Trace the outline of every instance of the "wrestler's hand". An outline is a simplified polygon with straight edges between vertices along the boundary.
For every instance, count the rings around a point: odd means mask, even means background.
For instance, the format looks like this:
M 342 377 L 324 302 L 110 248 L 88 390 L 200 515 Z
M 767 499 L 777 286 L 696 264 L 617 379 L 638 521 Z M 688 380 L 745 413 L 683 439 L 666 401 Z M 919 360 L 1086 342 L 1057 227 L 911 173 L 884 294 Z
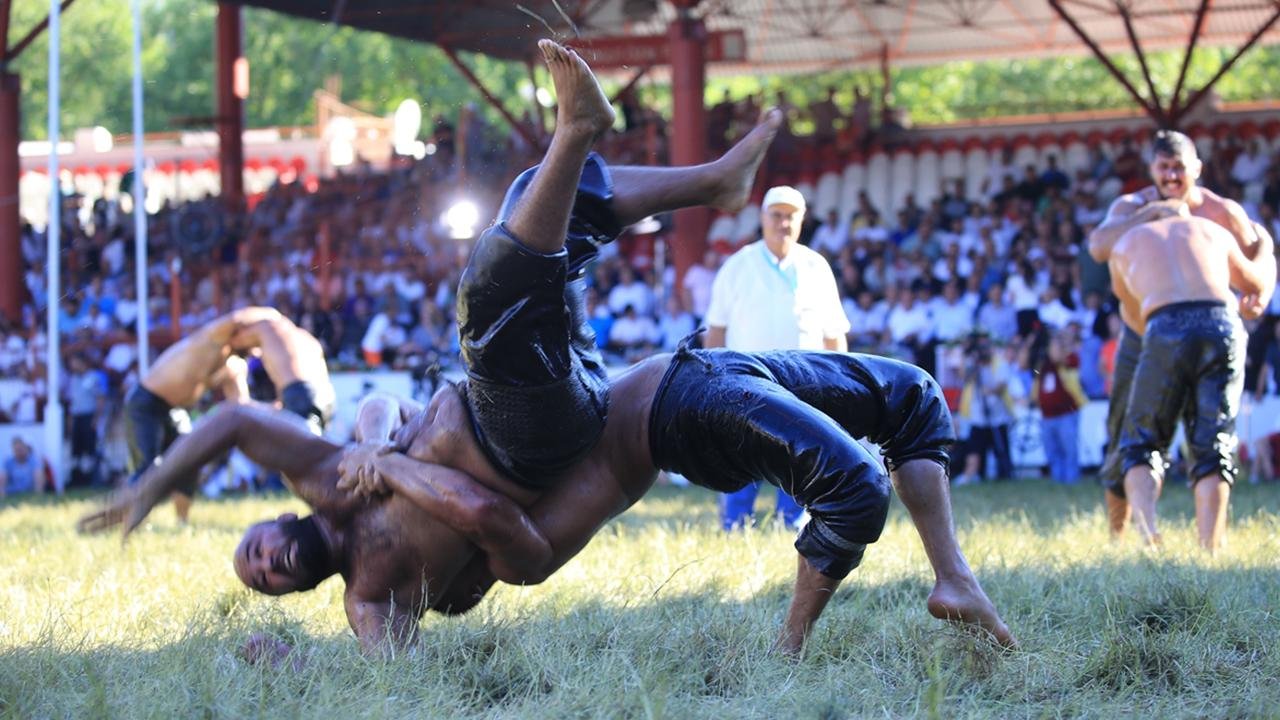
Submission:
M 123 524 L 125 538 L 141 524 L 155 504 L 144 491 L 142 486 L 136 486 L 112 493 L 106 504 L 98 510 L 82 516 L 77 523 L 77 530 L 83 533 L 101 533 Z
M 274 670 L 280 670 L 284 663 L 293 653 L 293 648 L 289 644 L 266 633 L 255 633 L 250 638 L 239 650 L 239 656 L 246 662 L 253 665 L 264 665 Z M 301 671 L 303 664 L 303 659 L 301 655 L 294 655 L 291 665 L 294 671 Z
M 1239 313 L 1244 319 L 1251 320 L 1257 319 L 1263 316 L 1267 307 L 1265 304 L 1261 303 L 1259 295 L 1251 293 L 1243 296 L 1239 302 Z
M 1135 212 L 1134 216 L 1140 223 L 1153 222 L 1174 217 L 1191 218 L 1190 209 L 1186 202 L 1178 199 L 1165 199 L 1148 203 Z
M 338 489 L 352 494 L 366 497 L 387 492 L 385 482 L 375 468 L 375 462 L 378 457 L 395 451 L 396 447 L 393 443 L 386 441 L 372 441 L 348 446 L 339 465 L 340 478 L 337 484 Z

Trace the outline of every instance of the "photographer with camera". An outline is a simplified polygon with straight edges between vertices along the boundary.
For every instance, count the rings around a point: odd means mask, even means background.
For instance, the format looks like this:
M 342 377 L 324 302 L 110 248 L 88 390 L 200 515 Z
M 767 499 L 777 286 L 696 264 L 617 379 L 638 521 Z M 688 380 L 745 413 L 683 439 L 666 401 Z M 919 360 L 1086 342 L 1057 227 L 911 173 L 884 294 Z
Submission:
M 1011 377 L 1011 370 L 986 333 L 978 331 L 970 334 L 966 342 L 964 382 L 957 416 L 967 423 L 969 431 L 968 438 L 962 445 L 965 462 L 963 473 L 954 481 L 959 485 L 984 480 L 987 453 L 994 453 L 996 461 L 996 479 L 1012 478 L 1013 470 L 1010 449 L 1010 427 L 1013 419 L 1008 387 Z

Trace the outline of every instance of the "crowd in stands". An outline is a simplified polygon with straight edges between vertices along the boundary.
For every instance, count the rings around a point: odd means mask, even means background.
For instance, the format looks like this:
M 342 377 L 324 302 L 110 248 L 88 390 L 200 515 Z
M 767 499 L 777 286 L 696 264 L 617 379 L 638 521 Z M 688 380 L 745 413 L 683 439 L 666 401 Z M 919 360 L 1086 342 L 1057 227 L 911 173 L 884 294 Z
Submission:
M 217 198 L 165 208 L 148 218 L 148 301 L 142 307 L 135 291 L 133 220 L 118 204 L 97 200 L 86 213 L 68 201 L 62 220 L 62 293 L 56 297 L 69 427 L 76 483 L 109 482 L 122 473 L 122 455 L 100 439 L 118 437 L 120 399 L 137 379 L 135 327 L 145 313 L 156 352 L 173 339 L 173 317 L 188 330 L 234 307 L 272 305 L 320 339 L 334 369 L 400 369 L 417 372 L 458 363 L 453 293 L 469 247 L 441 218 L 462 191 L 486 213 L 497 207 L 504 184 L 534 156 L 517 138 L 460 164 L 453 156 L 451 129 L 441 128 L 436 155 L 379 172 L 359 165 L 330 179 L 278 183 L 241 212 L 229 212 Z M 898 207 L 877 207 L 865 191 L 851 212 L 810 213 L 802 240 L 831 261 L 851 324 L 850 348 L 908 359 L 935 374 L 952 399 L 963 432 L 973 437 L 959 479 L 1010 475 L 1007 433 L 1014 403 L 1037 403 L 1047 418 L 1086 399 L 1105 399 L 1119 325 L 1105 268 L 1089 258 L 1085 240 L 1116 194 L 1149 184 L 1138 141 L 1094 148 L 1089 166 L 1065 171 L 1052 156 L 1042 165 L 1015 166 L 1011 150 L 996 153 L 980 188 L 949 178 L 940 197 L 918 206 L 910 194 Z M 590 272 L 589 310 L 601 347 L 616 364 L 673 348 L 701 322 L 719 261 L 749 237 L 717 242 L 677 283 L 674 268 L 660 262 L 661 226 L 610 245 Z M 860 91 L 851 109 L 837 107 L 831 96 L 802 111 L 789 107 L 789 122 L 771 152 L 760 187 L 797 177 L 816 154 L 858 152 L 872 145 L 911 143 L 909 124 L 895 111 L 872 122 L 870 100 Z M 45 406 L 46 291 L 43 230 L 24 225 L 22 239 L 26 300 L 20 322 L 0 325 L 0 376 L 26 380 L 0 411 L 0 422 L 37 422 Z M 1218 140 L 1207 155 L 1201 183 L 1229 197 L 1244 198 L 1246 210 L 1275 233 L 1280 199 L 1280 160 L 1258 142 L 1229 135 Z M 602 154 L 631 164 L 665 160 L 666 127 L 660 116 L 623 97 L 623 130 L 606 139 Z M 1247 388 L 1274 394 L 1280 372 L 1276 305 L 1252 337 Z M 764 98 L 752 97 L 709 108 L 710 151 L 721 151 L 755 124 Z M 1047 390 L 1035 381 L 1052 365 L 1078 376 L 1081 397 Z M 985 470 L 987 449 L 994 452 L 997 469 Z

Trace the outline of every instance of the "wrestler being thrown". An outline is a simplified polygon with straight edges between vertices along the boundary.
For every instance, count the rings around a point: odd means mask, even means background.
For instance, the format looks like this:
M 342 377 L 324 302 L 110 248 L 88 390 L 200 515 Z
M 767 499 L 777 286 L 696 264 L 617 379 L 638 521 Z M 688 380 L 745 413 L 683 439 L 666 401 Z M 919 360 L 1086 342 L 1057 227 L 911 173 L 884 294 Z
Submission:
M 245 411 L 210 446 L 237 444 L 254 460 L 292 464 L 282 471 L 315 512 L 306 519 L 287 516 L 251 527 L 236 552 L 236 572 L 247 585 L 271 594 L 306 589 L 335 572 L 345 576 L 347 616 L 365 647 L 410 639 L 424 609 L 461 613 L 475 604 L 495 580 L 521 584 L 541 582 L 583 547 L 602 524 L 640 499 L 662 467 L 716 490 L 733 490 L 762 476 L 796 496 L 813 517 L 795 543 L 800 553 L 796 591 L 778 646 L 795 653 L 842 578 L 860 563 L 866 545 L 877 540 L 886 519 L 891 481 L 854 438 L 865 437 L 883 446 L 895 485 L 921 536 L 938 581 L 927 602 L 930 613 L 987 633 L 1003 646 L 1016 643 L 967 565 L 955 541 L 945 470 L 952 434 L 950 417 L 937 384 L 916 367 L 881 358 L 840 353 L 681 351 L 651 358 L 607 379 L 585 318 L 583 268 L 601 245 L 646 215 L 701 204 L 733 211 L 746 203 L 755 172 L 781 121 L 776 110 L 725 156 L 707 165 L 682 168 L 610 168 L 590 151 L 595 139 L 613 123 L 613 111 L 583 60 L 553 42 L 541 43 L 559 101 L 556 129 L 544 162 L 516 179 L 494 225 L 481 235 L 458 290 L 458 318 L 467 382 L 442 388 L 423 412 L 383 398 L 362 408 L 359 431 L 365 442 L 344 450 L 317 438 L 282 453 L 280 428 Z M 147 514 L 149 499 L 124 499 L 85 521 L 91 530 L 121 523 L 131 530 Z

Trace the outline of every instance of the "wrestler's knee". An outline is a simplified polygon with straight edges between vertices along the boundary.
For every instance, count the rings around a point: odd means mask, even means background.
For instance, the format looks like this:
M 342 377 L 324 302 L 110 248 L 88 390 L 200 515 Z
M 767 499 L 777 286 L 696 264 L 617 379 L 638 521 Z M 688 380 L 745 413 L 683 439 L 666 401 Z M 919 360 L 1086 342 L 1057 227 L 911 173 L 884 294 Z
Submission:
M 1192 467 L 1190 477 L 1193 484 L 1208 479 L 1225 481 L 1232 485 L 1240 469 L 1234 459 L 1234 453 L 1224 448 L 1218 448 L 1214 452 L 1204 455 L 1197 454 L 1198 460 Z
M 1162 454 L 1158 451 L 1143 447 L 1121 448 L 1122 457 L 1121 468 L 1121 482 L 1119 486 L 1123 487 L 1123 480 L 1133 468 L 1144 467 L 1149 469 L 1155 479 L 1159 482 L 1163 481 L 1165 465 Z

